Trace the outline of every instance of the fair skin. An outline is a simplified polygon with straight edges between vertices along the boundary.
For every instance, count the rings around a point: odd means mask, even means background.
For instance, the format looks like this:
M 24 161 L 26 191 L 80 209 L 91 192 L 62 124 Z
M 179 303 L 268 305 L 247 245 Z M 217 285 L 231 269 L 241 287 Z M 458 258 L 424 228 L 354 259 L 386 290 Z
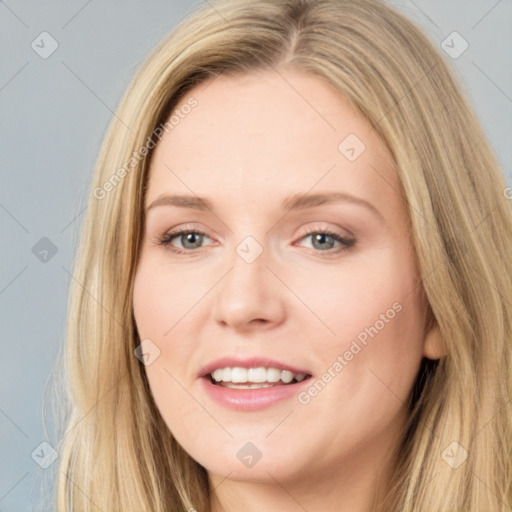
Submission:
M 406 403 L 423 357 L 439 357 L 435 335 L 425 332 L 426 304 L 421 292 L 406 207 L 389 151 L 365 119 L 334 88 L 319 79 L 293 70 L 218 77 L 193 89 L 177 108 L 193 96 L 199 103 L 173 130 L 163 136 L 152 157 L 145 201 L 146 208 L 162 195 L 175 194 L 208 198 L 213 211 L 161 204 L 148 210 L 134 287 L 134 313 L 140 339 L 150 338 L 161 354 L 145 369 L 159 412 L 180 445 L 207 470 L 212 486 L 212 511 L 305 511 L 370 512 L 378 484 L 385 489 L 395 463 L 393 456 L 408 412 Z M 312 377 L 298 385 L 304 393 L 331 368 L 331 381 L 305 404 L 294 395 L 257 410 L 238 410 L 218 403 L 205 391 L 199 372 L 205 366 L 223 356 L 270 358 L 307 371 Z M 293 194 L 338 192 L 365 200 L 370 206 L 346 200 L 286 212 L 281 203 Z M 378 332 L 338 371 L 332 367 L 372 325 Z M 350 134 L 355 134 L 367 148 L 352 162 L 337 147 Z M 250 235 L 264 251 L 250 264 L 237 253 L 237 246 Z M 236 454 L 250 441 L 262 455 L 255 465 L 247 467 Z M 204 232 L 205 236 L 177 235 L 164 246 L 157 241 L 173 228 Z M 326 228 L 344 241 L 326 235 L 315 243 L 315 233 L 325 233 Z M 188 252 L 179 255 L 172 248 Z

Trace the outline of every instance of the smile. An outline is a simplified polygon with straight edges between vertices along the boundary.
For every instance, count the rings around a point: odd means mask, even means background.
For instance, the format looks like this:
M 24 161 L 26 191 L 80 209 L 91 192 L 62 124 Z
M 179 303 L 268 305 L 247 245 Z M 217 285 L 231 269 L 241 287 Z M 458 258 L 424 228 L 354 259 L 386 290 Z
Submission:
M 216 368 L 210 375 L 213 384 L 232 389 L 257 389 L 300 382 L 306 378 L 308 374 L 302 373 L 295 373 L 288 370 L 283 370 L 273 367 L 256 367 L 252 368 L 234 367 Z

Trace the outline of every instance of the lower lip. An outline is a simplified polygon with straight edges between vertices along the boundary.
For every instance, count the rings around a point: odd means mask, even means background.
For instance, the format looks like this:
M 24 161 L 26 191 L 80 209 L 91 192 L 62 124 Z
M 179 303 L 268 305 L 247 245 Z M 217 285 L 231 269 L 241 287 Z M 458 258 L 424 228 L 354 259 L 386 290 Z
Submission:
M 304 387 L 308 385 L 311 377 L 307 378 L 300 382 L 292 384 L 280 385 L 256 389 L 233 389 L 213 384 L 208 377 L 201 378 L 202 384 L 207 394 L 217 403 L 222 406 L 232 409 L 242 411 L 251 411 L 260 410 L 273 405 L 281 401 L 295 397 L 300 391 Z

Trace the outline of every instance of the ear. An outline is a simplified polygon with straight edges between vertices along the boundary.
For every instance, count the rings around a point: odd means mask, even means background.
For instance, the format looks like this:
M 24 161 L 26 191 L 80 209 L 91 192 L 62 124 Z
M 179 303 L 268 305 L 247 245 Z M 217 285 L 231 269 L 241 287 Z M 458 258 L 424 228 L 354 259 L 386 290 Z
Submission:
M 424 343 L 423 356 L 429 359 L 435 360 L 440 358 L 448 354 L 448 352 L 446 344 L 442 338 L 441 334 L 437 325 L 430 326 L 430 328 L 425 338 Z

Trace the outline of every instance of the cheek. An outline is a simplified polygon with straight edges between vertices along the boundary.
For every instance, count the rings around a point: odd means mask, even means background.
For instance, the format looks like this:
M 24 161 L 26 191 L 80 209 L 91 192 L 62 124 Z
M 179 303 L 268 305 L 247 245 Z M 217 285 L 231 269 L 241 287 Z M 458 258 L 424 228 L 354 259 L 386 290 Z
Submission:
M 394 291 L 378 295 L 368 295 L 363 307 L 339 307 L 336 315 L 331 316 L 336 335 L 320 340 L 314 349 L 323 363 L 322 373 L 316 376 L 316 380 L 299 398 L 303 410 L 299 411 L 308 418 L 329 418 L 326 422 L 317 421 L 310 431 L 324 438 L 329 439 L 332 447 L 351 447 L 354 451 L 369 446 L 381 437 L 390 443 L 389 432 L 396 430 L 407 414 L 407 402 L 422 359 L 422 304 L 413 294 L 407 295 L 408 290 L 400 295 Z
M 175 331 L 181 327 L 180 322 L 185 319 L 190 322 L 196 312 L 195 307 L 211 286 L 207 277 L 197 272 L 193 274 L 170 268 L 161 262 L 162 258 L 149 255 L 143 256 L 138 267 L 134 282 L 133 301 L 134 315 L 141 339 L 146 337 L 159 339 L 166 343 L 171 340 Z
M 406 247 L 388 248 L 369 252 L 363 257 L 356 258 L 337 268 L 325 269 L 314 278 L 314 287 L 310 286 L 311 280 L 303 280 L 304 287 L 299 293 L 330 329 L 331 335 L 326 331 L 322 337 L 328 349 L 337 350 L 344 347 L 347 342 L 357 339 L 364 344 L 379 334 L 379 338 L 393 338 L 397 341 L 391 349 L 397 348 L 403 338 L 411 338 L 413 332 L 422 333 L 424 306 L 419 295 L 421 289 L 418 285 L 414 263 Z M 388 336 L 380 336 L 386 332 Z M 407 333 L 403 330 L 405 325 Z
M 315 303 L 321 317 L 332 332 L 325 331 L 315 349 L 326 371 L 335 374 L 332 400 L 352 401 L 353 396 L 360 396 L 361 403 L 373 401 L 375 406 L 379 408 L 379 400 L 387 398 L 394 401 L 393 393 L 406 400 L 422 359 L 424 335 L 425 306 L 416 277 L 416 271 L 411 253 L 405 246 L 396 251 L 382 251 L 359 261 L 357 269 L 351 267 L 351 272 L 332 273 L 321 281 L 327 291 L 322 300 Z
M 159 356 L 152 364 L 146 367 L 147 374 L 153 378 L 166 379 L 164 370 L 173 371 L 177 368 L 187 368 L 186 361 L 193 349 L 193 344 L 183 336 L 182 326 L 195 315 L 193 306 L 198 300 L 198 292 L 191 282 L 181 282 L 180 273 L 175 273 L 171 276 L 149 258 L 140 262 L 134 281 L 133 302 L 134 315 L 138 333 L 141 340 L 151 340 L 151 344 L 156 345 Z
M 185 283 L 182 273 L 174 272 L 172 277 L 150 259 L 141 258 L 134 281 L 133 306 L 135 320 L 140 340 L 156 354 L 144 368 L 154 400 L 164 420 L 173 431 L 183 425 L 193 431 L 197 427 L 188 425 L 183 420 L 188 414 L 197 413 L 197 405 L 191 398 L 189 392 L 185 389 L 191 377 L 190 362 L 194 356 L 194 340 L 190 338 L 190 332 L 183 331 L 181 321 L 187 319 L 189 323 L 195 312 L 193 308 L 203 292 L 191 284 L 190 278 Z

